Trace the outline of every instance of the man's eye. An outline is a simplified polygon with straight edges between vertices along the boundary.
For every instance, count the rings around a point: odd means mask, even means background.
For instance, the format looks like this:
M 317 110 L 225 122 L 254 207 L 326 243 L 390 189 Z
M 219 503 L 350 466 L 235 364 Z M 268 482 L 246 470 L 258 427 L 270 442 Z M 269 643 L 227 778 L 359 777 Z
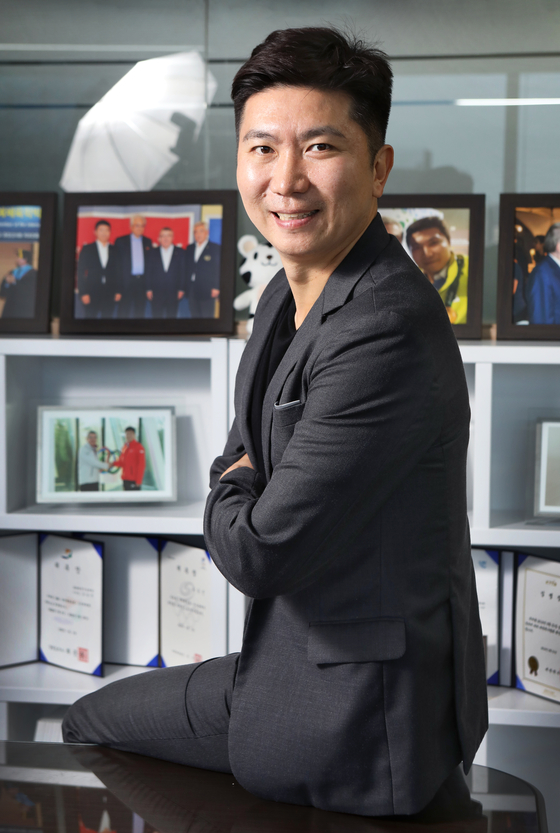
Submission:
M 253 149 L 257 152 L 258 155 L 267 155 L 273 152 L 272 148 L 268 146 L 258 146 Z
M 326 143 L 316 143 L 311 146 L 311 150 L 322 151 L 328 150 L 332 148 L 331 147 L 330 145 Z

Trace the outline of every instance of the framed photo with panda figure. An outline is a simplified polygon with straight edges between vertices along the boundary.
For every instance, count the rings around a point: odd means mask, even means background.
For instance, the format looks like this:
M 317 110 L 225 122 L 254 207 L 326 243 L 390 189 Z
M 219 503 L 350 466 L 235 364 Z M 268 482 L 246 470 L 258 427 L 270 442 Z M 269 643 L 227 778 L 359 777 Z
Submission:
M 235 250 L 237 194 L 234 190 L 102 193 L 72 193 L 65 196 L 62 281 L 61 333 L 96 334 L 164 335 L 181 334 L 208 335 L 231 334 L 233 329 L 233 302 L 235 279 Z

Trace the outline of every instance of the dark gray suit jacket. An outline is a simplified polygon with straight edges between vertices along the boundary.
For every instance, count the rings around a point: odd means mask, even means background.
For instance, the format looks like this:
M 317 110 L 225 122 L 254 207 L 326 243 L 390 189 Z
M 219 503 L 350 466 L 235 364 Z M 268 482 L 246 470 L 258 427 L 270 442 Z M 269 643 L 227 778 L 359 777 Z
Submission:
M 236 418 L 223 455 L 213 464 L 204 535 L 212 558 L 229 581 L 252 598 L 232 703 L 228 750 L 234 775 L 245 788 L 265 798 L 366 815 L 413 813 L 425 805 L 461 759 L 467 769 L 488 726 L 483 648 L 466 513 L 466 460 L 469 426 L 469 404 L 460 352 L 439 295 L 384 227 L 378 216 L 332 276 L 289 347 L 266 393 L 261 421 L 266 480 L 246 467 L 218 477 L 246 451 L 254 460 L 250 423 L 251 388 L 261 349 L 290 287 L 282 271 L 269 283 L 258 306 L 253 333 L 241 360 L 236 387 Z

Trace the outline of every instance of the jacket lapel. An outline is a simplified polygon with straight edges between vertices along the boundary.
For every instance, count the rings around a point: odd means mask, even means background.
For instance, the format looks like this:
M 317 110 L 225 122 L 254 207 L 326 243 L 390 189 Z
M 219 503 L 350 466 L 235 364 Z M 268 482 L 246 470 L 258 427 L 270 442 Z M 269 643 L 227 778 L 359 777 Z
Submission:
M 379 213 L 353 248 L 329 278 L 322 292 L 297 332 L 276 371 L 269 385 L 264 398 L 261 424 L 265 472 L 267 483 L 272 474 L 271 455 L 271 434 L 274 406 L 277 401 L 289 374 L 298 363 L 304 363 L 314 347 L 320 328 L 328 316 L 344 305 L 352 295 L 357 284 L 391 239 L 384 226 Z M 255 352 L 251 369 L 247 368 L 246 383 L 253 380 L 260 352 L 265 342 L 263 338 Z M 250 402 L 250 398 L 244 394 L 243 399 L 245 403 Z M 266 332 L 267 338 L 270 329 L 274 316 Z M 277 314 L 280 303 L 275 308 Z
M 267 299 L 267 303 L 261 307 L 261 314 L 255 320 L 255 326 L 243 354 L 240 369 L 242 373 L 243 384 L 240 394 L 239 402 L 236 402 L 236 412 L 238 419 L 238 424 L 245 450 L 251 461 L 255 462 L 255 449 L 251 429 L 251 405 L 254 382 L 258 365 L 261 355 L 279 311 L 283 304 L 290 289 L 283 270 L 274 280 L 278 282 L 275 287 L 271 286 L 272 296 Z

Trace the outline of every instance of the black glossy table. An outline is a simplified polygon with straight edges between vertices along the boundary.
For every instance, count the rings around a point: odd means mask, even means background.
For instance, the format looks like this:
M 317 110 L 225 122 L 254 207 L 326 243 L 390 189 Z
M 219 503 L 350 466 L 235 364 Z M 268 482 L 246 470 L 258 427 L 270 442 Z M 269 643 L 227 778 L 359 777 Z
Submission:
M 69 746 L 57 744 L 0 742 L 0 833 L 26 833 L 30 831 L 49 833 L 201 833 L 375 833 L 412 831 L 422 833 L 548 833 L 543 801 L 539 792 L 524 781 L 496 770 L 474 766 L 466 780 L 457 770 L 427 809 L 414 817 L 374 818 L 327 812 L 310 808 L 261 800 L 248 793 L 229 775 L 185 767 L 140 756 L 92 746 Z

